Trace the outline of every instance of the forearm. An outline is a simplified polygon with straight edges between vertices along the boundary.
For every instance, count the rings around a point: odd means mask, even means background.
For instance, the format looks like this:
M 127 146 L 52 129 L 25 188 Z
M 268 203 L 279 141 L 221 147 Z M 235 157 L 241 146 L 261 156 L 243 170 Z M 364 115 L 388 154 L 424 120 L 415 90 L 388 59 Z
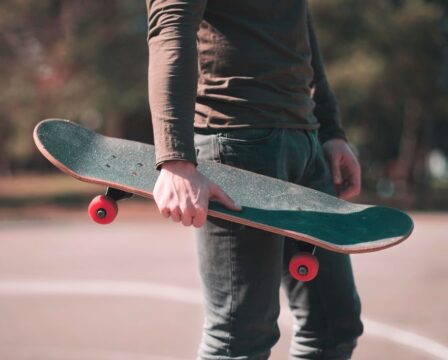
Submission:
M 323 143 L 331 139 L 342 139 L 346 141 L 346 134 L 341 125 L 339 108 L 335 97 L 329 88 L 328 83 L 320 82 L 315 84 L 315 89 L 314 99 L 316 106 L 314 110 L 314 113 L 320 123 L 319 136 L 321 143 Z
M 183 1 L 177 0 L 148 0 L 148 36 L 149 56 L 148 79 L 149 100 L 154 131 L 154 137 L 156 149 L 156 165 L 160 166 L 163 162 L 171 160 L 186 160 L 195 163 L 196 159 L 194 147 L 193 121 L 197 87 L 197 55 L 196 34 L 205 6 L 206 0 Z
M 308 18 L 308 24 L 310 43 L 312 55 L 312 65 L 314 73 L 313 81 L 314 93 L 313 99 L 315 103 L 314 113 L 320 123 L 319 136 L 322 143 L 333 138 L 338 138 L 346 140 L 346 136 L 341 124 L 338 104 L 334 94 L 328 82 L 325 72 L 324 64 L 322 55 L 320 51 L 317 39 L 310 15 Z

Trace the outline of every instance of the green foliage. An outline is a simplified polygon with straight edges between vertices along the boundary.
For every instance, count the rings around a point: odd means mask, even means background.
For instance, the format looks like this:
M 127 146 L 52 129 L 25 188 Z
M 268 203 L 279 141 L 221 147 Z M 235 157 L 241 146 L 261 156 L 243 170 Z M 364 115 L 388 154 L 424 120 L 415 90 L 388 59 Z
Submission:
M 121 120 L 131 114 L 147 118 L 146 70 L 147 66 L 146 23 L 146 9 L 143 1 L 110 1 L 104 2 L 56 0 L 31 1 L 3 0 L 0 4 L 0 45 L 2 51 L 0 58 L 0 75 L 2 82 L 0 89 L 0 152 L 0 172 L 12 166 L 26 165 L 35 152 L 30 137 L 33 126 L 41 119 L 49 117 L 70 118 L 95 128 L 102 127 L 104 131 L 117 134 Z
M 44 117 L 70 118 L 110 134 L 145 139 L 150 135 L 146 82 L 147 71 L 146 12 L 144 1 L 30 0 L 1 0 L 0 5 L 0 149 L 0 173 L 15 167 L 28 168 L 41 158 L 35 152 L 30 135 L 34 124 Z M 380 176 L 408 186 L 423 184 L 426 178 L 425 161 L 428 151 L 434 147 L 448 151 L 446 139 L 448 111 L 447 99 L 448 77 L 448 26 L 444 32 L 440 24 L 445 10 L 445 27 L 448 22 L 448 6 L 445 0 L 384 0 L 370 1 L 348 0 L 312 0 L 310 4 L 327 65 L 328 75 L 339 100 L 344 122 L 351 140 L 360 152 L 365 171 L 366 184 L 374 186 Z
M 417 0 L 398 1 L 382 0 L 371 2 L 352 0 L 313 1 L 313 14 L 318 27 L 323 51 L 326 56 L 329 76 L 340 103 L 344 123 L 348 128 L 349 136 L 360 151 L 365 170 L 366 184 L 383 176 L 408 185 L 417 184 L 426 178 L 425 165 L 426 154 L 433 147 L 448 149 L 447 141 L 437 135 L 447 127 L 448 107 L 445 93 L 440 85 L 440 76 L 448 64 L 442 55 L 443 40 L 439 25 L 442 13 L 440 5 Z

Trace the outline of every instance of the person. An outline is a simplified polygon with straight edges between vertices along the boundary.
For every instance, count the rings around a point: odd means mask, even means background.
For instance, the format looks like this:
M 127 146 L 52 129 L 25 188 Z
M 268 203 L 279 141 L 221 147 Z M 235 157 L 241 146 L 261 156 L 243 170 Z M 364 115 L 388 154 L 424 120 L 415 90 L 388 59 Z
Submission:
M 156 166 L 161 171 L 154 190 L 154 198 L 162 215 L 186 226 L 192 225 L 197 228 L 199 268 L 203 285 L 205 318 L 198 358 L 206 360 L 248 359 L 255 360 L 267 359 L 280 336 L 277 321 L 279 314 L 279 289 L 283 284 L 295 321 L 290 351 L 290 359 L 349 359 L 363 328 L 360 318 L 360 302 L 355 285 L 349 256 L 318 249 L 315 254 L 321 264 L 316 280 L 306 283 L 295 281 L 286 270 L 289 259 L 305 244 L 245 226 L 207 217 L 208 201 L 212 199 L 237 212 L 241 208 L 220 188 L 196 169 L 198 159 L 213 160 L 303 185 L 348 199 L 360 192 L 360 166 L 349 146 L 340 122 L 337 102 L 327 80 L 321 55 L 306 0 L 147 0 L 149 61 L 148 74 L 149 101 L 156 149 Z

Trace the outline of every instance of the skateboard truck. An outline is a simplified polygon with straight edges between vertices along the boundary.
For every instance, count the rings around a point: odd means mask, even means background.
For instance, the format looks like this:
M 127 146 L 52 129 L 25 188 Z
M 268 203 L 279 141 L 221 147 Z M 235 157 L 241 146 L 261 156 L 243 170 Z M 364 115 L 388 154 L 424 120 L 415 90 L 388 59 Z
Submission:
M 89 205 L 88 212 L 91 219 L 97 223 L 102 224 L 108 224 L 114 221 L 118 213 L 118 209 L 117 202 L 123 199 L 130 198 L 134 194 L 110 187 L 108 187 L 105 195 L 100 195 L 94 198 Z
M 110 187 L 108 187 L 105 195 L 116 201 L 116 202 L 125 199 L 130 198 L 134 195 L 133 194 L 128 192 Z

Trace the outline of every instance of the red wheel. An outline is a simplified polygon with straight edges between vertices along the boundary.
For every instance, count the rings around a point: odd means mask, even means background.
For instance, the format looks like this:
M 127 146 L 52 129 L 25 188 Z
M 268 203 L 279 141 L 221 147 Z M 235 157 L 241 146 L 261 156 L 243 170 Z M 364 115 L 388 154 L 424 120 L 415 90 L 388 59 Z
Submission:
M 306 282 L 313 280 L 317 276 L 319 267 L 319 263 L 315 256 L 309 253 L 302 252 L 304 253 L 299 253 L 294 256 L 291 260 L 289 264 L 289 272 L 296 280 Z
M 118 212 L 118 208 L 116 202 L 112 199 L 104 195 L 99 195 L 93 199 L 89 205 L 88 209 L 89 215 L 94 222 L 101 224 L 108 224 L 114 221 L 115 217 L 116 217 Z

